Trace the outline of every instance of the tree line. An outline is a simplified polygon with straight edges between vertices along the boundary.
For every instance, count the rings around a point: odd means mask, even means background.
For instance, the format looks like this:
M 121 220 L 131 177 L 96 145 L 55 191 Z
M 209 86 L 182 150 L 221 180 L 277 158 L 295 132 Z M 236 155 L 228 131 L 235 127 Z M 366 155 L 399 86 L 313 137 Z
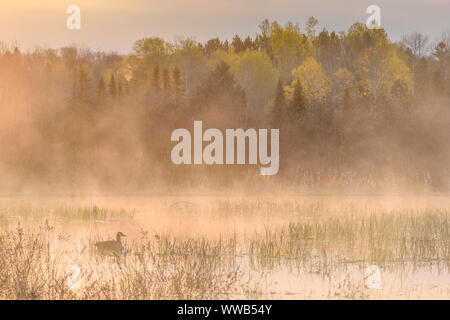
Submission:
M 231 41 L 215 38 L 202 43 L 190 38 L 179 38 L 171 42 L 158 37 L 143 38 L 135 42 L 129 55 L 108 53 L 74 45 L 57 49 L 41 48 L 22 52 L 17 44 L 0 43 L 0 120 L 2 124 L 0 145 L 7 151 L 0 158 L 3 167 L 21 168 L 22 175 L 55 180 L 59 175 L 76 184 L 80 177 L 95 176 L 101 184 L 126 180 L 135 174 L 143 180 L 155 173 L 148 162 L 154 163 L 166 182 L 174 171 L 167 168 L 168 135 L 174 127 L 192 125 L 192 120 L 199 119 L 212 127 L 277 127 L 281 129 L 282 159 L 280 174 L 290 181 L 294 171 L 300 181 L 321 185 L 335 179 L 341 185 L 359 179 L 361 184 L 377 184 L 380 178 L 389 180 L 397 174 L 406 181 L 422 181 L 440 188 L 448 182 L 448 153 L 443 136 L 447 135 L 450 94 L 450 31 L 433 40 L 417 31 L 403 36 L 401 41 L 395 42 L 390 39 L 384 29 L 368 29 L 363 23 L 355 23 L 346 31 L 336 32 L 321 28 L 317 20 L 311 16 L 304 27 L 289 22 L 284 25 L 266 19 L 260 23 L 258 33 L 253 37 L 234 36 Z M 116 165 L 126 165 L 126 173 L 117 178 Z M 24 129 L 14 138 L 17 143 L 11 144 L 8 139 L 17 128 Z M 234 175 L 225 174 L 221 179 L 234 179 Z M 109 158 L 109 165 L 98 159 Z

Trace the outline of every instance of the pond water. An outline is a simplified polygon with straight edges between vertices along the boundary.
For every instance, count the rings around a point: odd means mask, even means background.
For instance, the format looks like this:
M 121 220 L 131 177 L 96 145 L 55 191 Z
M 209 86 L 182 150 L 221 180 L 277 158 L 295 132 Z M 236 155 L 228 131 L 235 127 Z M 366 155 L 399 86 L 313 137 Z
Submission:
M 238 250 L 233 258 L 250 280 L 250 292 L 232 293 L 231 298 L 308 299 L 350 298 L 419 299 L 423 298 L 450 299 L 450 286 L 449 261 L 416 264 L 408 261 L 396 264 L 374 266 L 378 273 L 372 286 L 373 279 L 367 270 L 368 263 L 348 263 L 344 265 L 334 266 L 325 272 L 320 268 L 303 268 L 300 264 L 292 263 L 293 258 L 267 257 L 278 260 L 274 267 L 269 268 L 252 263 L 248 245 L 254 235 L 263 233 L 268 230 L 277 231 L 292 222 L 304 222 L 313 219 L 326 219 L 350 211 L 363 215 L 372 212 L 393 212 L 398 215 L 438 209 L 449 217 L 450 196 L 397 197 L 376 196 L 368 197 L 317 196 L 299 197 L 247 197 L 229 196 L 213 197 L 209 196 L 199 197 L 147 196 L 45 197 L 1 196 L 0 209 L 4 213 L 0 225 L 0 230 L 15 228 L 19 223 L 23 226 L 37 226 L 47 219 L 57 232 L 68 239 L 66 244 L 75 246 L 81 241 L 87 239 L 112 239 L 119 230 L 126 234 L 125 246 L 139 242 L 145 231 L 151 236 L 166 235 L 182 239 L 205 238 L 212 241 L 227 238 L 236 238 Z M 107 219 L 95 218 L 90 219 L 64 218 L 52 215 L 54 208 L 65 207 L 70 208 L 94 206 L 116 210 L 123 210 L 133 216 Z M 40 208 L 39 215 L 20 216 L 18 208 Z M 332 243 L 329 250 L 332 256 L 334 248 Z M 320 259 L 312 254 L 310 259 Z

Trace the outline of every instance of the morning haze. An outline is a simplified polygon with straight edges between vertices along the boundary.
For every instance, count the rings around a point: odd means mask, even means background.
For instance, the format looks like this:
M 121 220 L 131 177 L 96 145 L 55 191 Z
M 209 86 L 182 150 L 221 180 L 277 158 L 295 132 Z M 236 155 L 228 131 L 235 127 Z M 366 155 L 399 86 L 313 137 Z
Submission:
M 450 291 L 450 147 L 450 32 L 447 18 L 449 3 L 438 1 L 379 1 L 382 28 L 367 28 L 366 1 L 342 1 L 329 5 L 322 1 L 136 1 L 60 1 L 2 0 L 0 7 L 0 299 L 340 299 L 448 299 Z M 65 8 L 72 3 L 82 7 L 81 30 L 67 31 Z M 175 35 L 187 36 L 173 41 Z

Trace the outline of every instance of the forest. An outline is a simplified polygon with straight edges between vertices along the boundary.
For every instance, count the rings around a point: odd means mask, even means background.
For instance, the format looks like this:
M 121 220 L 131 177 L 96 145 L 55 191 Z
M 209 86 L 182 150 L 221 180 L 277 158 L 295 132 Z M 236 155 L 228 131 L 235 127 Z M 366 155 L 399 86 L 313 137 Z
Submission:
M 205 191 L 328 193 L 392 193 L 413 192 L 442 193 L 450 188 L 450 151 L 449 144 L 450 122 L 450 31 L 432 38 L 417 32 L 404 35 L 400 41 L 392 41 L 384 29 L 369 29 L 364 23 L 355 23 L 342 32 L 326 30 L 311 16 L 305 26 L 266 20 L 261 21 L 257 35 L 245 37 L 235 36 L 231 41 L 215 38 L 202 43 L 188 37 L 179 37 L 172 41 L 151 37 L 136 40 L 129 54 L 97 51 L 76 44 L 57 49 L 44 47 L 22 50 L 19 43 L 0 43 L 0 192 L 21 192 L 178 192 Z M 255 166 L 177 166 L 172 163 L 170 133 L 177 128 L 192 128 L 193 120 L 202 120 L 205 128 L 280 128 L 280 167 L 277 175 L 262 177 Z

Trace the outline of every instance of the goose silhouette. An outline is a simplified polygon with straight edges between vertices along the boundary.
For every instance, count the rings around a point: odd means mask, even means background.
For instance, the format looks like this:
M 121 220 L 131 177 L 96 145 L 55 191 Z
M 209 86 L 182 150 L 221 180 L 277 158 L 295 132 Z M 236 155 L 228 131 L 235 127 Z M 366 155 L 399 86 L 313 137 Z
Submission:
M 118 255 L 122 253 L 123 253 L 124 248 L 121 242 L 121 238 L 127 236 L 121 232 L 116 233 L 116 240 L 103 241 L 95 243 L 95 245 L 97 249 L 100 253 L 107 254 L 113 254 Z

